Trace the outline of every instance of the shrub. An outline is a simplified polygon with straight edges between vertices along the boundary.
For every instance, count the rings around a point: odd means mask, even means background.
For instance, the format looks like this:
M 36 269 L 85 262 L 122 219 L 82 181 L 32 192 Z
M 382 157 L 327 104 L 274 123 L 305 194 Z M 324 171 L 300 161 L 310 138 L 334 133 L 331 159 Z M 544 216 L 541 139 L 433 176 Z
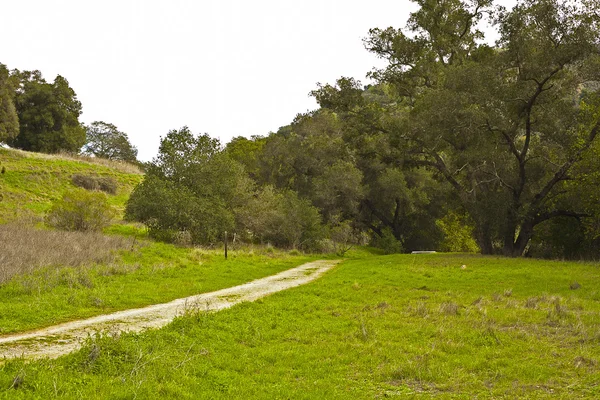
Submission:
M 100 190 L 106 193 L 112 194 L 116 194 L 118 185 L 115 179 L 111 177 L 98 177 L 97 180 L 98 185 Z
M 343 221 L 336 226 L 331 229 L 330 233 L 330 237 L 333 242 L 334 248 L 335 253 L 339 256 L 344 256 L 346 252 L 350 250 L 353 246 L 359 242 L 359 238 L 357 234 L 352 227 L 348 221 Z
M 236 217 L 242 230 L 246 230 L 252 233 L 252 236 L 262 243 L 269 242 L 281 247 L 301 248 L 307 250 L 314 250 L 324 236 L 324 231 L 318 209 L 311 205 L 309 201 L 299 198 L 296 192 L 290 190 L 284 191 L 279 191 L 270 186 L 266 186 L 243 206 L 237 209 Z
M 79 174 L 75 174 L 72 178 L 72 182 L 75 186 L 83 188 L 87 190 L 99 190 L 111 194 L 116 194 L 117 190 L 117 183 L 115 179 L 111 177 L 98 177 L 86 175 Z
M 106 195 L 98 192 L 90 192 L 80 189 L 75 189 L 65 193 L 61 200 L 54 203 L 46 219 L 48 225 L 60 229 L 70 231 L 99 231 L 110 223 L 115 214 L 111 206 L 108 204 Z
M 129 220 L 142 222 L 148 226 L 150 236 L 158 240 L 168 242 L 178 242 L 178 234 L 186 231 L 191 244 L 204 243 L 213 243 L 219 240 L 225 230 L 231 231 L 233 227 L 233 215 L 224 205 L 212 199 L 198 197 L 187 187 L 150 175 L 139 185 L 133 191 L 126 205 L 125 217 Z
M 188 232 L 192 244 L 213 244 L 222 240 L 224 231 L 233 232 L 235 225 L 234 209 L 243 204 L 251 195 L 252 182 L 247 176 L 242 166 L 228 157 L 222 150 L 219 141 L 207 135 L 194 136 L 186 126 L 180 130 L 170 131 L 166 138 L 162 138 L 157 157 L 148 165 L 144 181 L 134 189 L 126 205 L 125 216 L 128 220 L 141 222 L 147 225 L 151 236 L 158 239 L 172 242 L 178 240 L 179 232 Z
M 373 245 L 376 247 L 381 248 L 387 254 L 403 253 L 403 248 L 402 243 L 395 237 L 392 230 L 388 226 L 382 230 L 381 236 L 375 237 Z
M 72 175 L 72 182 L 75 186 L 89 190 L 98 190 L 99 188 L 96 178 L 92 176 L 79 174 Z
M 444 238 L 440 245 L 440 250 L 446 252 L 470 252 L 472 253 L 479 252 L 479 248 L 473 236 L 473 226 L 469 224 L 466 218 L 453 212 L 451 212 L 442 218 L 436 221 L 436 225 L 440 228 L 444 235 Z

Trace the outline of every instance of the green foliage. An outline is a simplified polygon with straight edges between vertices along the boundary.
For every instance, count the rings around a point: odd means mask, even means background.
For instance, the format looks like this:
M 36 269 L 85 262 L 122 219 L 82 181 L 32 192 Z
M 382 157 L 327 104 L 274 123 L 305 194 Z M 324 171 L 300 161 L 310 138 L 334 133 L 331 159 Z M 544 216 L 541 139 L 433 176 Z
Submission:
M 343 256 L 354 246 L 358 244 L 359 240 L 356 230 L 352 227 L 349 221 L 343 221 L 334 226 L 330 230 L 329 236 L 332 242 L 334 251 L 338 256 Z
M 243 204 L 250 195 L 251 183 L 245 174 L 242 166 L 228 157 L 221 149 L 219 141 L 205 134 L 196 137 L 185 127 L 177 131 L 170 131 L 166 137 L 162 139 L 158 155 L 148 167 L 145 179 L 133 192 L 126 206 L 126 219 L 143 222 L 149 227 L 151 236 L 161 240 L 172 242 L 183 235 L 189 235 L 192 243 L 213 243 L 221 239 L 224 231 L 233 231 L 235 226 L 235 209 Z
M 14 97 L 14 88 L 10 78 L 9 72 L 5 65 L 0 63 L 0 143 L 8 139 L 14 138 L 19 132 L 19 123 L 13 97 Z
M 569 259 L 574 260 L 589 259 L 596 260 L 600 259 L 600 238 L 591 235 L 583 221 L 573 218 L 563 217 L 553 219 L 545 222 L 537 226 L 535 234 L 527 251 L 527 256 L 538 258 L 546 258 Z
M 387 254 L 402 253 L 404 250 L 401 242 L 395 237 L 393 232 L 391 228 L 386 227 L 382 229 L 380 236 L 374 236 L 373 241 L 373 246 L 381 249 Z
M 250 177 L 256 180 L 260 180 L 260 161 L 259 157 L 262 153 L 264 146 L 267 141 L 266 138 L 259 136 L 254 136 L 250 139 L 241 136 L 233 138 L 226 146 L 225 150 L 229 157 L 243 165 Z
M 95 121 L 86 127 L 86 143 L 83 149 L 84 152 L 98 157 L 135 163 L 137 160 L 137 148 L 131 144 L 126 133 L 119 131 L 115 125 L 101 121 Z
M 271 186 L 266 186 L 261 190 L 244 205 L 238 209 L 237 214 L 238 223 L 242 231 L 250 232 L 251 238 L 263 243 L 268 242 L 278 246 L 308 249 L 314 249 L 318 241 L 324 237 L 324 231 L 318 209 L 311 205 L 309 201 L 301 198 L 292 190 L 278 191 Z
M 444 237 L 439 249 L 444 252 L 465 252 L 474 253 L 479 252 L 479 248 L 473 236 L 473 226 L 467 223 L 467 219 L 464 217 L 454 212 L 450 212 L 442 218 L 436 221 L 436 223 L 443 233 Z
M 493 20 L 501 36 L 493 47 L 484 43 L 477 23 L 493 9 L 491 0 L 453 1 L 418 1 L 420 9 L 412 14 L 405 29 L 372 29 L 365 41 L 366 48 L 389 63 L 369 74 L 378 84 L 366 89 L 354 79 L 340 78 L 335 86 L 321 85 L 313 94 L 322 107 L 336 114 L 343 125 L 344 139 L 354 144 L 358 154 L 365 157 L 360 163 L 365 182 L 372 183 L 392 172 L 397 178 L 380 187 L 396 189 L 396 201 L 404 201 L 400 176 L 417 167 L 425 167 L 434 173 L 435 178 L 445 180 L 475 225 L 475 236 L 482 251 L 487 254 L 498 252 L 511 256 L 522 255 L 534 234 L 536 226 L 557 216 L 583 217 L 585 208 L 573 201 L 572 171 L 589 156 L 588 150 L 598 141 L 600 108 L 597 91 L 600 35 L 600 20 L 597 2 L 582 2 L 576 6 L 568 2 L 551 0 L 523 1 L 511 10 L 497 9 Z M 396 237 L 407 243 L 403 236 L 412 229 L 398 229 L 385 221 L 390 215 L 389 208 L 374 207 L 369 211 L 384 225 L 393 228 Z M 388 166 L 400 171 L 383 171 Z M 419 191 L 411 188 L 412 196 Z
M 352 162 L 341 160 L 332 160 L 332 164 L 324 168 L 323 172 L 313 180 L 313 193 L 312 197 L 315 205 L 320 208 L 325 216 L 326 220 L 331 221 L 335 215 L 340 215 L 350 217 L 355 215 L 364 197 L 363 174 Z
M 219 203 L 205 197 L 200 197 L 187 187 L 182 185 L 178 185 L 168 180 L 164 180 L 152 175 L 148 175 L 141 184 L 134 189 L 127 203 L 126 210 L 126 219 L 142 222 L 148 226 L 150 235 L 159 240 L 173 243 L 184 232 L 188 232 L 192 243 L 213 243 L 219 240 L 225 230 L 233 231 L 234 219 L 232 212 Z
M 261 172 L 259 183 L 270 184 L 279 189 L 293 190 L 303 197 L 311 200 L 312 204 L 320 208 L 325 222 L 340 215 L 347 219 L 354 217 L 357 213 L 363 192 L 361 171 L 356 167 L 352 153 L 344 142 L 339 122 L 334 114 L 325 110 L 320 110 L 316 112 L 298 116 L 291 126 L 281 128 L 279 132 L 268 137 L 260 157 Z
M 65 192 L 61 200 L 54 203 L 47 217 L 46 222 L 53 227 L 69 231 L 99 231 L 110 224 L 115 215 L 115 211 L 109 204 L 105 194 L 98 192 L 92 192 L 82 189 L 76 189 Z
M 81 113 L 81 105 L 74 91 L 69 85 L 67 80 L 58 74 L 53 83 L 46 83 L 39 71 L 25 71 L 16 73 L 20 81 L 19 89 L 16 93 L 15 101 L 20 127 L 19 135 L 7 142 L 13 147 L 31 151 L 49 153 L 57 153 L 63 151 L 77 153 L 85 143 L 85 130 L 78 120 Z

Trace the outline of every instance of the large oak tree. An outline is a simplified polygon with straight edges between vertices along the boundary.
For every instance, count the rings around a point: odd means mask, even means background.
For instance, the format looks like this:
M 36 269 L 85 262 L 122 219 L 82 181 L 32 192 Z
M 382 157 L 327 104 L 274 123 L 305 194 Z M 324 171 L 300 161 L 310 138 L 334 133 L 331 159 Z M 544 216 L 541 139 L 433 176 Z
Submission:
M 406 29 L 373 29 L 365 41 L 367 49 L 388 61 L 387 67 L 370 73 L 389 100 L 382 102 L 368 96 L 358 82 L 342 78 L 336 86 L 323 85 L 314 93 L 321 106 L 333 110 L 363 142 L 383 135 L 394 149 L 405 168 L 425 167 L 433 171 L 450 185 L 475 224 L 478 243 L 484 253 L 500 252 L 512 256 L 523 255 L 538 224 L 556 217 L 582 218 L 588 214 L 568 200 L 573 169 L 587 157 L 600 129 L 600 97 L 596 85 L 600 78 L 599 57 L 600 41 L 599 12 L 597 2 L 568 2 L 553 0 L 522 0 L 511 11 L 494 7 L 491 0 L 418 0 L 420 10 L 412 14 Z M 501 36 L 495 45 L 485 44 L 483 33 L 477 29 L 478 21 L 490 14 Z

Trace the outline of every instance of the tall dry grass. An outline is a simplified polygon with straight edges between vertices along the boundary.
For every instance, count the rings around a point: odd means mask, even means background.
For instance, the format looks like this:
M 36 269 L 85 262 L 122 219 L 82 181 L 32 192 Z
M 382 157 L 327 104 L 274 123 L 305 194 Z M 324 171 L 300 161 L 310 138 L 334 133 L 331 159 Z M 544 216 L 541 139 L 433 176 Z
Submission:
M 52 154 L 30 152 L 17 149 L 10 149 L 26 157 L 49 159 L 61 159 L 84 162 L 108 167 L 124 173 L 137 174 L 143 174 L 143 172 L 138 165 L 127 162 L 83 155 L 60 152 L 62 153 Z
M 107 236 L 100 233 L 53 231 L 35 229 L 31 227 L 12 224 L 0 225 L 0 284 L 17 275 L 31 272 L 38 268 L 55 265 L 76 267 L 101 262 L 105 263 L 113 261 L 117 250 L 131 248 L 133 239 L 119 236 Z

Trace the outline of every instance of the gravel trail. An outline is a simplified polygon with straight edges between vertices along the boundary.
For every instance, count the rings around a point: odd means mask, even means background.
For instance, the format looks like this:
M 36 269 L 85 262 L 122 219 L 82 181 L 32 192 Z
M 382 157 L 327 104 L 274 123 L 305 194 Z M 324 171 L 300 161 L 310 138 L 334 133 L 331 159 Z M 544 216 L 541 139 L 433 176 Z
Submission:
M 196 308 L 204 311 L 218 311 L 245 301 L 252 301 L 273 293 L 305 284 L 316 279 L 337 264 L 338 260 L 320 260 L 304 264 L 283 272 L 233 287 L 179 299 L 166 303 L 153 305 L 141 308 L 126 310 L 81 320 L 73 321 L 29 332 L 0 336 L 0 359 L 20 357 L 29 358 L 55 358 L 79 349 L 84 340 L 97 333 L 112 334 L 117 335 L 121 332 L 139 332 L 144 330 L 163 327 L 176 317 Z

